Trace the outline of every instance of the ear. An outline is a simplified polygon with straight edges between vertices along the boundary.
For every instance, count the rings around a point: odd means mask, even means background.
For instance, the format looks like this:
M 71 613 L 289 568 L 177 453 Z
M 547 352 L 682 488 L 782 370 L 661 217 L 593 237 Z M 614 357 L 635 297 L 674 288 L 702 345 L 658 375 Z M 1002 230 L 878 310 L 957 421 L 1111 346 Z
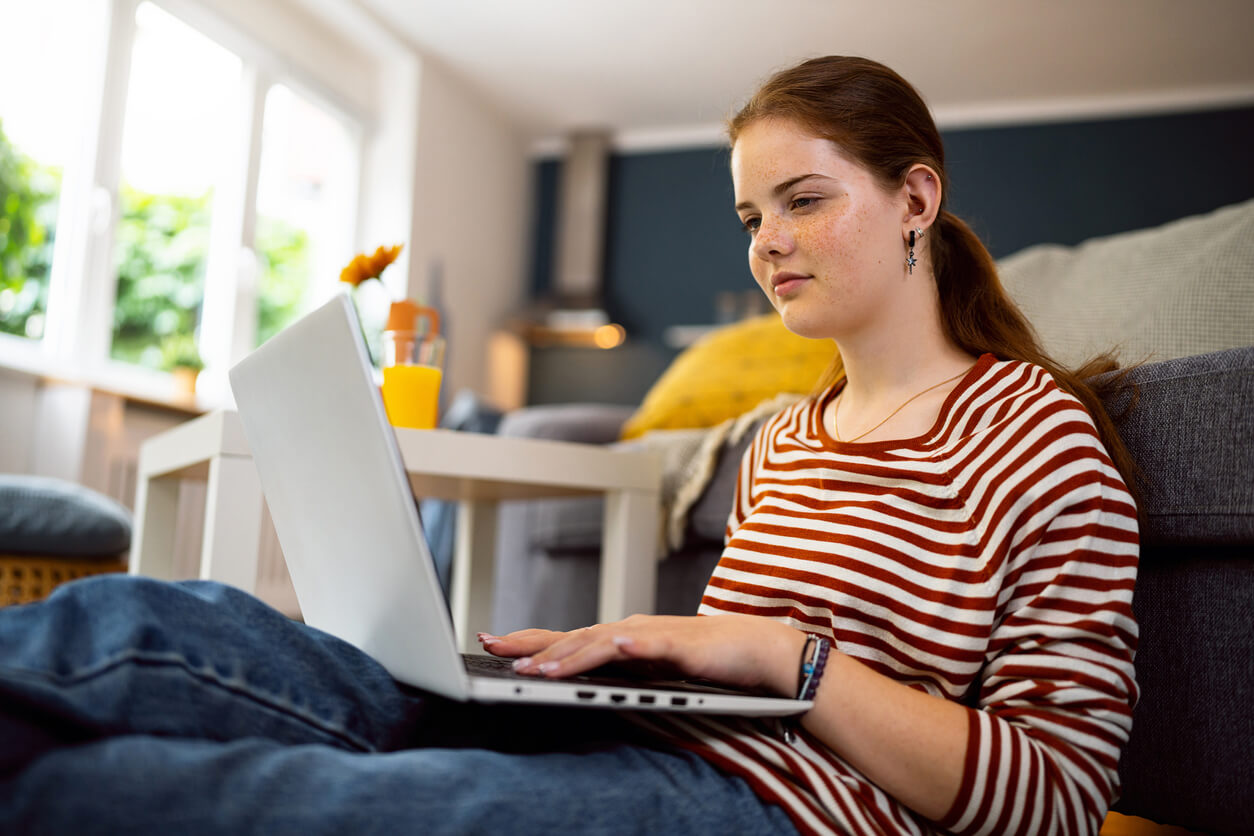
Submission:
M 942 189 L 939 175 L 927 165 L 915 164 L 906 175 L 903 190 L 906 200 L 907 214 L 903 221 L 903 236 L 908 236 L 909 231 L 916 228 L 926 230 L 934 224 L 939 213 L 942 194 Z

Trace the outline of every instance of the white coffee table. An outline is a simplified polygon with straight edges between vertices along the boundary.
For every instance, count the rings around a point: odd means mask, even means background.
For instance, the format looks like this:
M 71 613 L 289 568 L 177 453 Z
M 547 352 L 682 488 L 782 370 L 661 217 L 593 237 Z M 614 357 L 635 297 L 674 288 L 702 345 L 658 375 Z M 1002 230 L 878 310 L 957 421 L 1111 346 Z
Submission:
M 592 445 L 438 430 L 396 430 L 397 440 L 416 496 L 459 502 L 451 594 L 454 626 L 464 651 L 477 648 L 474 630 L 490 629 L 495 568 L 494 563 L 498 505 L 499 501 L 602 494 L 606 497 L 598 613 L 601 622 L 654 611 L 661 465 L 653 455 Z M 237 413 L 223 410 L 207 414 L 144 442 L 139 454 L 134 536 L 130 560 L 130 573 L 172 579 L 179 483 L 186 478 L 207 479 L 207 498 L 199 577 L 225 582 L 251 592 L 255 588 L 262 519 L 262 492 Z

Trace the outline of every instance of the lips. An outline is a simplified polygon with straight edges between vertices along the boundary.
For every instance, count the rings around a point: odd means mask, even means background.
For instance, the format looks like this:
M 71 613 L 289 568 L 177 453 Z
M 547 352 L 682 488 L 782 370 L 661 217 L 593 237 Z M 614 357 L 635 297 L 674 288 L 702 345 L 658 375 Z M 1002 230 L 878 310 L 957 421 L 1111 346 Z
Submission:
M 772 288 L 776 296 L 787 296 L 797 291 L 810 277 L 804 274 L 782 271 L 772 275 L 770 279 Z

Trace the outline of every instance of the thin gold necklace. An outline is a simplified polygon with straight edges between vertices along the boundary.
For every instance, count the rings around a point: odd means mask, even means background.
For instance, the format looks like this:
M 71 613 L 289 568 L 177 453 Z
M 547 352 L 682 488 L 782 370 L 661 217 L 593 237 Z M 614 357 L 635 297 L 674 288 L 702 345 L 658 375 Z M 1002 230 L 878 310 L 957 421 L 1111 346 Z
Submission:
M 886 423 L 910 403 L 919 397 L 931 391 L 966 375 L 974 365 L 954 376 L 928 387 L 912 396 L 896 408 L 885 418 L 871 428 L 846 442 L 840 436 L 838 426 L 838 412 L 842 401 L 837 403 L 833 413 L 833 434 L 836 441 L 843 443 L 853 443 L 868 435 Z

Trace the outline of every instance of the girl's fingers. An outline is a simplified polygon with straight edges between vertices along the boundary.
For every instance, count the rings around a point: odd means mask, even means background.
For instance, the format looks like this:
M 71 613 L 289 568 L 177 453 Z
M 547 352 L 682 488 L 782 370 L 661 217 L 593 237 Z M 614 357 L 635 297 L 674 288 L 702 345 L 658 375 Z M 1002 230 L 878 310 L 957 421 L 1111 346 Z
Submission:
M 595 639 L 590 630 L 584 629 L 561 635 L 559 639 L 535 649 L 526 649 L 518 655 L 526 658 L 519 659 L 515 666 L 518 671 L 531 673 L 538 672 L 541 664 L 547 665 L 543 673 L 547 673 L 554 668 L 554 663 L 572 655 Z
M 511 633 L 505 636 L 497 636 L 486 633 L 479 633 L 478 638 L 483 648 L 494 655 L 512 657 L 539 653 L 562 639 L 566 634 L 553 631 L 532 629 Z
M 562 677 L 584 672 L 616 660 L 620 658 L 618 648 L 611 643 L 604 640 L 586 642 L 574 647 L 554 647 L 544 653 L 528 659 L 515 668 L 522 673 L 538 674 L 548 677 Z
M 639 637 L 611 631 L 598 631 L 592 635 L 576 633 L 571 634 L 567 640 L 557 643 L 544 652 L 527 659 L 516 668 L 521 672 L 539 674 L 549 677 L 558 677 L 574 675 L 614 662 L 625 662 L 633 660 L 646 660 L 656 657 L 649 649 L 651 643 Z

